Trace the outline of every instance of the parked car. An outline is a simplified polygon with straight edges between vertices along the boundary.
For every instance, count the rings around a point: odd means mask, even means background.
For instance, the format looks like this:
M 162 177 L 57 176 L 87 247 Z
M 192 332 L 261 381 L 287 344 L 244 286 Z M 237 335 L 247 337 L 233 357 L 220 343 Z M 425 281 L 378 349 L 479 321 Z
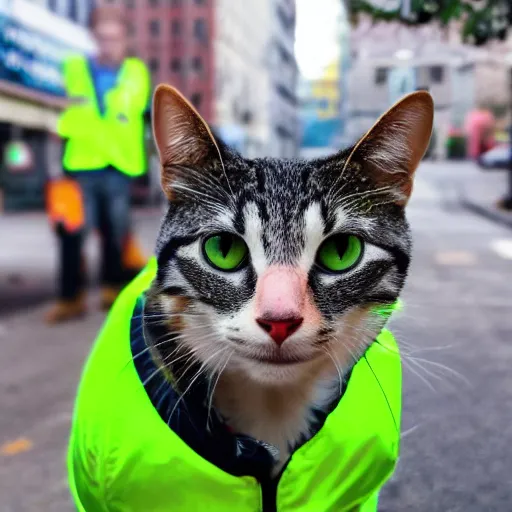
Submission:
M 486 152 L 481 155 L 478 162 L 481 167 L 488 169 L 508 169 L 511 156 L 512 149 L 510 143 L 506 143 L 498 145 Z

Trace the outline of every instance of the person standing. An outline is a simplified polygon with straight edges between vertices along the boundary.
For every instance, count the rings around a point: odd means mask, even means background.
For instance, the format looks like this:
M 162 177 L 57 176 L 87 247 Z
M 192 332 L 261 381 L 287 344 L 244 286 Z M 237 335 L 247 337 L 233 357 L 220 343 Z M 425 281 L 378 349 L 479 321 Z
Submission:
M 64 82 L 70 105 L 60 117 L 57 130 L 64 143 L 63 167 L 65 174 L 74 180 L 81 191 L 85 223 L 78 235 L 60 236 L 60 272 L 59 299 L 47 315 L 48 323 L 56 323 L 80 316 L 86 312 L 82 250 L 85 236 L 92 229 L 97 229 L 101 234 L 102 272 L 101 306 L 106 310 L 112 304 L 126 281 L 123 264 L 123 249 L 130 233 L 130 193 L 131 179 L 145 173 L 147 164 L 144 143 L 144 115 L 149 105 L 151 89 L 150 75 L 146 66 L 141 60 L 127 56 L 127 28 L 122 9 L 116 6 L 97 7 L 92 15 L 90 28 L 97 42 L 98 54 L 91 58 L 81 55 L 72 56 L 64 62 Z

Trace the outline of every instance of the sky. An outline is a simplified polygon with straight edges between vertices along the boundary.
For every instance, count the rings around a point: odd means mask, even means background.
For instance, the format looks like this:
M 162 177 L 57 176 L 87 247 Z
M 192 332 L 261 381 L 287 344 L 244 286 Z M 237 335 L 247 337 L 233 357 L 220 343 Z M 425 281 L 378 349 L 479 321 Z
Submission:
M 339 57 L 340 53 L 340 39 L 338 23 L 338 18 L 342 9 L 341 0 L 296 0 L 297 12 L 296 42 L 295 47 L 297 61 L 301 74 L 308 79 L 320 78 L 326 66 Z

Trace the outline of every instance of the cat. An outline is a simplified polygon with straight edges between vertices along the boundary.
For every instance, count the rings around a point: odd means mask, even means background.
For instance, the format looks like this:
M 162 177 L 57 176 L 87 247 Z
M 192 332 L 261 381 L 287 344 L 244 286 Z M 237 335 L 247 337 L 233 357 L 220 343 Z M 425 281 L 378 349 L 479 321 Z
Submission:
M 231 430 L 256 439 L 275 449 L 275 471 L 285 464 L 296 444 L 314 434 L 312 410 L 327 410 L 332 401 L 340 398 L 347 375 L 382 330 L 385 320 L 374 308 L 395 304 L 406 279 L 411 253 L 411 236 L 404 209 L 411 194 L 414 173 L 428 146 L 433 124 L 433 101 L 427 92 L 417 92 L 405 97 L 381 117 L 354 147 L 328 157 L 315 160 L 246 159 L 215 138 L 205 121 L 179 92 L 168 86 L 157 87 L 153 108 L 153 132 L 162 167 L 162 186 L 169 203 L 156 243 L 158 274 L 146 296 L 144 307 L 144 336 L 158 366 L 179 389 L 184 400 L 195 379 L 205 377 L 209 384 L 205 401 Z

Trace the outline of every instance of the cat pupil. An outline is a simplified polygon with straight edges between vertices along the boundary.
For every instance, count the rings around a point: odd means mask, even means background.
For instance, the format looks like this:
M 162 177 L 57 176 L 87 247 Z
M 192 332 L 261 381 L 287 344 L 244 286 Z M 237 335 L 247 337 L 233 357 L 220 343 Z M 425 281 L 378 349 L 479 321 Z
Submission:
M 233 241 L 232 237 L 227 235 L 220 235 L 219 238 L 219 249 L 224 259 L 227 255 L 232 247 Z
M 340 259 L 343 257 L 347 250 L 348 246 L 348 237 L 344 236 L 339 236 L 335 238 L 335 242 L 336 250 Z

